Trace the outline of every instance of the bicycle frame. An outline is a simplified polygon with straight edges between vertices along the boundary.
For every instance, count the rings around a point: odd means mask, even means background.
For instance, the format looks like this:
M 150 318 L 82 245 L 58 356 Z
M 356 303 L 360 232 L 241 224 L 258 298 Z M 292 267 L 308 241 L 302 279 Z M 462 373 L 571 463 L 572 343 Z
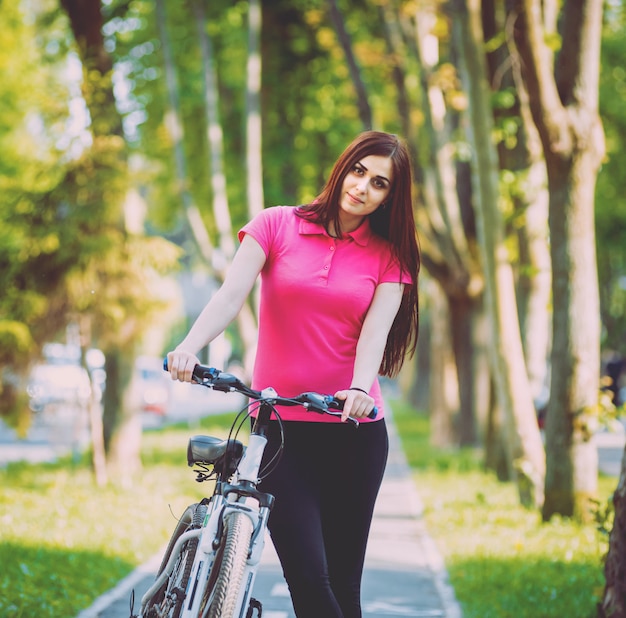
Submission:
M 247 446 L 237 467 L 232 484 L 218 479 L 215 491 L 207 503 L 208 509 L 201 528 L 183 533 L 174 546 L 167 564 L 150 588 L 142 597 L 142 612 L 148 602 L 172 573 L 185 542 L 197 536 L 199 540 L 180 618 L 197 618 L 201 609 L 202 598 L 215 560 L 224 522 L 229 513 L 236 511 L 245 513 L 252 521 L 253 529 L 237 607 L 234 616 L 243 618 L 248 609 L 258 568 L 264 548 L 267 523 L 274 499 L 272 495 L 257 491 L 258 477 L 262 459 L 267 442 L 266 434 L 273 407 L 262 400 Z

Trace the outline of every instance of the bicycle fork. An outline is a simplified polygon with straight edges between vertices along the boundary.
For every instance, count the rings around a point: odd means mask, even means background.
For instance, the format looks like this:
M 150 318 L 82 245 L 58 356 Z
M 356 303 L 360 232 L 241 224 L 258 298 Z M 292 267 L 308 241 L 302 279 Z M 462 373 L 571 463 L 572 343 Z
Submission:
M 204 590 L 207 584 L 216 559 L 224 528 L 224 522 L 230 513 L 236 511 L 244 513 L 251 519 L 253 526 L 253 531 L 248 550 L 248 557 L 244 573 L 237 607 L 240 608 L 236 618 L 246 618 L 246 613 L 258 567 L 264 547 L 264 533 L 266 529 L 270 509 L 266 507 L 257 508 L 236 502 L 230 502 L 222 496 L 220 504 L 216 504 L 211 513 L 207 515 L 208 520 L 203 528 L 197 531 L 191 531 L 199 534 L 200 538 L 197 552 L 185 597 L 181 618 L 196 618 L 200 609 Z

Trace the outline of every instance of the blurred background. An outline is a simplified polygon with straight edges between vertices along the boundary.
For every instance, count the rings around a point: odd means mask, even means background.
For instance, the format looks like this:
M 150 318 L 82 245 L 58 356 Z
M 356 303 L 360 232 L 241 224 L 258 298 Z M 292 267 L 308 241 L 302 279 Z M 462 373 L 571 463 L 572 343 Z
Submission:
M 57 430 L 65 449 L 91 448 L 101 481 L 107 476 L 101 462 L 138 459 L 142 430 L 176 419 L 194 418 L 223 409 L 219 394 L 189 396 L 189 388 L 170 382 L 160 368 L 164 354 L 175 346 L 222 280 L 235 250 L 237 229 L 265 206 L 302 204 L 317 196 L 334 160 L 358 132 L 372 128 L 401 134 L 413 154 L 416 216 L 422 255 L 420 279 L 420 335 L 417 353 L 393 385 L 416 410 L 429 415 L 433 445 L 480 448 L 486 466 L 519 484 L 520 501 L 542 508 L 544 517 L 584 512 L 597 475 L 593 437 L 602 431 L 620 432 L 626 384 L 626 246 L 624 10 L 621 0 L 591 3 L 587 13 L 566 2 L 531 18 L 527 8 L 494 3 L 333 0 L 260 1 L 27 0 L 0 3 L 0 264 L 0 409 L 3 430 L 16 440 Z M 225 334 L 202 353 L 205 362 L 249 376 L 254 355 L 256 312 L 254 296 Z

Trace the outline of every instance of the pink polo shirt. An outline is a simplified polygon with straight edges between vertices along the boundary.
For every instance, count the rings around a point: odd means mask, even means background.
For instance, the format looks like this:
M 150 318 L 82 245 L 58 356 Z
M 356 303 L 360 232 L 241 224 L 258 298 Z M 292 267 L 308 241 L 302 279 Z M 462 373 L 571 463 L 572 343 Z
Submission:
M 239 231 L 239 241 L 248 233 L 259 243 L 267 257 L 261 276 L 261 285 L 258 345 L 252 382 L 252 388 L 259 389 L 271 386 L 282 396 L 293 396 L 306 391 L 333 394 L 339 390 L 349 388 L 352 379 L 357 342 L 377 285 L 383 282 L 411 282 L 410 276 L 401 274 L 399 265 L 393 256 L 388 242 L 372 232 L 367 219 L 358 229 L 339 240 L 329 236 L 323 226 L 297 217 L 295 207 L 279 206 L 265 209 Z M 305 411 L 302 407 L 282 407 L 278 410 L 283 420 L 322 422 L 340 422 L 335 417 Z M 378 420 L 385 415 L 379 384 L 377 379 L 369 392 L 379 409 Z

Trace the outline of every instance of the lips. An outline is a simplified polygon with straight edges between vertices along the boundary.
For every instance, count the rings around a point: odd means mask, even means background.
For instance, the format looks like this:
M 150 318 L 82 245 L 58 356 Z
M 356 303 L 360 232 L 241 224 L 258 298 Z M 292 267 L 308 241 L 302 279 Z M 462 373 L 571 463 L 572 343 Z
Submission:
M 357 198 L 348 192 L 347 195 L 350 201 L 354 203 L 355 204 L 362 204 L 363 202 L 363 201 Z

